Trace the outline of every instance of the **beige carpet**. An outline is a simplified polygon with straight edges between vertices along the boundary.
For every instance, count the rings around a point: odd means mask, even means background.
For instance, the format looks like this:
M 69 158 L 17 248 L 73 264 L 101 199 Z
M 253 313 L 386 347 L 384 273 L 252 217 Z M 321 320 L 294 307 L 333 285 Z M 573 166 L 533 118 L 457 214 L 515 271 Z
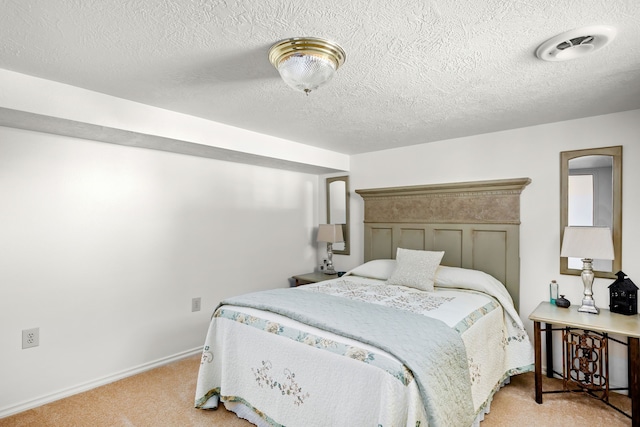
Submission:
M 31 426 L 63 426 L 67 427 L 80 426 L 206 426 L 251 427 L 249 423 L 222 408 L 216 411 L 201 411 L 193 408 L 196 379 L 200 358 L 195 356 L 83 393 L 64 399 L 0 420 L 0 427 Z M 530 373 L 513 378 L 512 383 L 497 393 L 492 404 L 490 413 L 480 427 L 513 426 L 547 426 L 602 425 L 610 427 L 631 425 L 631 420 L 602 403 L 582 394 L 565 393 L 559 394 L 544 394 L 544 405 L 537 405 L 534 400 L 534 375 Z M 627 397 L 615 395 L 611 399 L 630 411 L 630 402 Z M 545 379 L 545 390 L 561 388 L 561 381 Z

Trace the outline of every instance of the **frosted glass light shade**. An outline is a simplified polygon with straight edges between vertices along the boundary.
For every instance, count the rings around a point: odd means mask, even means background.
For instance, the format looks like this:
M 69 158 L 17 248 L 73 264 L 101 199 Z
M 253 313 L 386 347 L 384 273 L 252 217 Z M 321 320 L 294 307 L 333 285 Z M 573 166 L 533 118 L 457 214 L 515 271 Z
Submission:
M 308 93 L 318 88 L 332 79 L 335 73 L 344 62 L 346 58 L 344 50 L 338 45 L 325 39 L 309 37 L 285 39 L 273 45 L 269 52 L 269 59 L 287 85 L 297 90 Z
M 333 62 L 323 58 L 311 55 L 295 54 L 282 61 L 278 67 L 280 75 L 286 84 L 295 89 L 300 91 L 309 92 L 316 89 L 329 81 L 334 76 L 336 69 Z

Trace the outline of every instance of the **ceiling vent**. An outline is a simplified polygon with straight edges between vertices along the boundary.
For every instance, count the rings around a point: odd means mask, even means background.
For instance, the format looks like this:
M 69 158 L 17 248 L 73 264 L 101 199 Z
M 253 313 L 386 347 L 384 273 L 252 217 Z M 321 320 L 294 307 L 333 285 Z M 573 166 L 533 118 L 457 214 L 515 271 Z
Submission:
M 542 60 L 551 61 L 562 61 L 569 60 L 584 56 L 602 48 L 608 44 L 615 38 L 617 31 L 614 27 L 602 25 L 579 28 L 569 31 L 556 36 L 548 40 L 538 47 L 536 51 L 536 56 Z

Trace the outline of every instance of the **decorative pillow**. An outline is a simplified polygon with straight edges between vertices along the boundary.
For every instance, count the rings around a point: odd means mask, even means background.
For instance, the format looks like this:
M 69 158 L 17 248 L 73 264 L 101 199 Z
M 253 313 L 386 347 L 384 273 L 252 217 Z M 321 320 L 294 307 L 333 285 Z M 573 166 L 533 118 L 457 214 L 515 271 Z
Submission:
M 444 251 L 433 251 L 413 250 L 398 248 L 396 256 L 397 265 L 391 276 L 388 280 L 388 284 L 400 285 L 415 288 L 426 291 L 434 291 L 434 279 L 435 273 L 444 255 Z
M 380 259 L 376 260 L 373 260 L 354 268 L 346 273 L 345 275 L 350 275 L 383 280 L 387 280 L 395 269 L 396 267 L 396 260 L 392 259 Z

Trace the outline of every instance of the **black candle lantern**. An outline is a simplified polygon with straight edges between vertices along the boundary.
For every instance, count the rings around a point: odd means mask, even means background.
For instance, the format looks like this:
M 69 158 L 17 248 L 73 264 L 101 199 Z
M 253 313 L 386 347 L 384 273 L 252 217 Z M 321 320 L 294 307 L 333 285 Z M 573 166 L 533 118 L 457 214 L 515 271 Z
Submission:
M 610 311 L 626 315 L 634 315 L 638 313 L 637 308 L 638 288 L 627 276 L 625 279 L 625 272 L 620 271 L 616 274 L 618 278 L 609 286 L 610 300 Z

